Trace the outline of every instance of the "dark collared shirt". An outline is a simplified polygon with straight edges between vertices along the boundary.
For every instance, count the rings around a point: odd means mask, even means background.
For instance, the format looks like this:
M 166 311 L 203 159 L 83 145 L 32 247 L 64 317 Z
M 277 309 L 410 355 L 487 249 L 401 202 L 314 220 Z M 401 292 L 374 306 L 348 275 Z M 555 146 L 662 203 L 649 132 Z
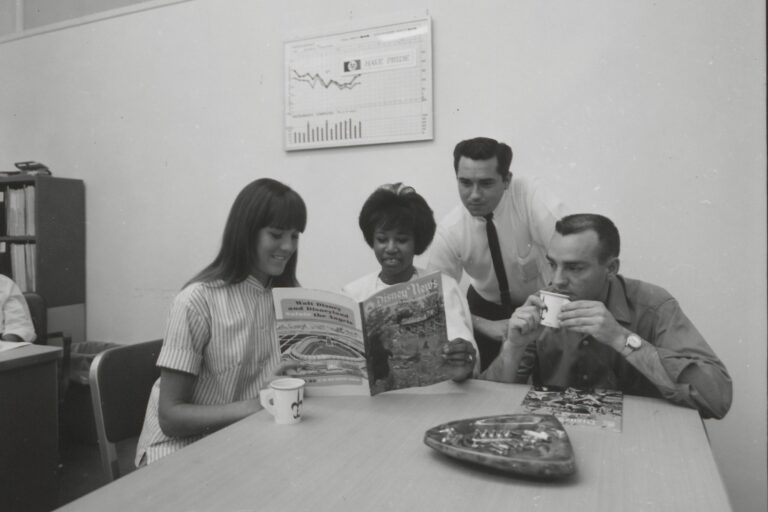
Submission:
M 730 407 L 732 392 L 732 383 L 725 367 L 690 320 L 686 317 L 676 300 L 663 288 L 641 281 L 615 276 L 610 279 L 606 306 L 620 324 L 655 347 L 663 367 L 675 385 L 675 389 L 662 392 L 619 353 L 588 335 L 560 330 L 546 329 L 537 342 L 533 376 L 535 384 L 566 387 L 619 389 L 628 394 L 659 397 L 697 409 L 706 417 L 723 417 Z M 680 375 L 685 370 L 685 382 L 680 382 Z

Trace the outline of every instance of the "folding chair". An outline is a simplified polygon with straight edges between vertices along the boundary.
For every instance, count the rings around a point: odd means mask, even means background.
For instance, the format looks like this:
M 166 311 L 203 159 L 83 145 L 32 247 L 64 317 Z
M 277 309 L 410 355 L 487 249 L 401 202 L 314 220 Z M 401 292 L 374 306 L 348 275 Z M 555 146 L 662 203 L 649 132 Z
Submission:
M 140 434 L 149 397 L 153 384 L 160 375 L 160 371 L 156 364 L 163 340 L 151 341 L 111 348 L 102 352 L 95 357 L 90 367 L 89 380 L 95 421 L 103 469 L 109 481 L 119 478 L 121 473 L 116 443 L 136 437 Z

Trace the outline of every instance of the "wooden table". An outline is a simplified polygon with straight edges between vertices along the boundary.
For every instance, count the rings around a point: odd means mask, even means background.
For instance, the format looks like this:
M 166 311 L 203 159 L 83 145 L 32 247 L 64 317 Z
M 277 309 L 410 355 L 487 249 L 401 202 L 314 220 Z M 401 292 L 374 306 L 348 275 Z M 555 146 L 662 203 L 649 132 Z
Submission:
M 516 412 L 528 387 L 471 380 L 462 384 L 447 382 L 430 387 L 382 394 L 374 397 L 307 397 L 301 424 L 278 426 L 264 410 L 145 468 L 136 471 L 62 508 L 71 511 L 136 510 L 171 511 L 348 511 L 357 510 L 428 511 L 547 510 L 624 511 L 726 511 L 731 509 L 698 412 L 653 399 L 625 397 L 622 433 L 579 427 L 567 427 L 576 455 L 577 473 L 561 483 L 524 480 L 463 463 L 439 454 L 422 443 L 425 429 L 455 419 Z
M 0 352 L 0 511 L 49 511 L 57 504 L 59 451 L 58 441 L 58 361 L 62 356 L 62 348 L 37 345 L 27 345 Z

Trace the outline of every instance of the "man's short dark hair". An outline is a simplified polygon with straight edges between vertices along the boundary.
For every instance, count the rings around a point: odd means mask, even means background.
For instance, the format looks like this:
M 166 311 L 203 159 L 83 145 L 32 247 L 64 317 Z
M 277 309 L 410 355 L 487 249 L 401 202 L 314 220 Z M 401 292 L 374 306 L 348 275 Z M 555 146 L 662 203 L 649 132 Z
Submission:
M 605 262 L 610 258 L 619 256 L 620 250 L 620 238 L 618 230 L 612 221 L 607 217 L 597 214 L 573 214 L 564 217 L 556 222 L 555 228 L 556 232 L 564 236 L 566 235 L 575 234 L 590 230 L 595 231 L 599 239 L 600 247 L 598 258 L 601 263 Z
M 432 211 L 425 199 L 412 188 L 401 183 L 395 183 L 382 186 L 372 193 L 365 202 L 359 216 L 359 226 L 368 245 L 373 247 L 375 229 L 399 229 L 412 232 L 414 237 L 414 251 L 416 255 L 422 254 L 432 242 L 436 229 L 436 225 Z
M 505 180 L 508 174 L 513 156 L 512 149 L 507 144 L 498 142 L 494 139 L 483 137 L 478 137 L 471 139 L 463 140 L 456 145 L 454 151 L 454 167 L 456 174 L 458 171 L 458 164 L 461 157 L 465 157 L 474 160 L 489 160 L 496 156 L 498 164 L 497 171 Z

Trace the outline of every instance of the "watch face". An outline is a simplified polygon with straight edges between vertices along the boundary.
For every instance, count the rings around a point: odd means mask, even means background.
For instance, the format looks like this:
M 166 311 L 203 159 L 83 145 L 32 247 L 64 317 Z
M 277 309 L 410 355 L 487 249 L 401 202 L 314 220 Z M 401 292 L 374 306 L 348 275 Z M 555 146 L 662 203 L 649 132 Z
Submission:
M 627 339 L 626 345 L 635 350 L 640 348 L 642 343 L 642 341 L 638 336 L 634 335 L 630 335 Z

